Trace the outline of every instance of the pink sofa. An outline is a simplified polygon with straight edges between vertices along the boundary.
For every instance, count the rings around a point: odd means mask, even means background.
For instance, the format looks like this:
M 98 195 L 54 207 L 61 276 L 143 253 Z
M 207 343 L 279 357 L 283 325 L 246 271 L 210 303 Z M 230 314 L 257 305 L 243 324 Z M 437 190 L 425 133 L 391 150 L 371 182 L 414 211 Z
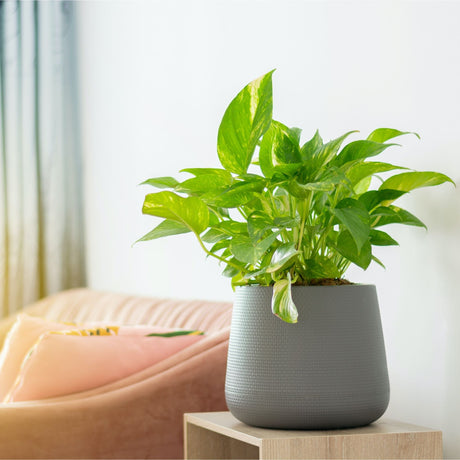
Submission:
M 202 340 L 159 363 L 121 381 L 81 393 L 52 399 L 19 403 L 0 404 L 0 458 L 183 458 L 182 428 L 184 412 L 227 411 L 224 396 L 224 384 L 231 310 L 231 304 L 222 302 L 155 299 L 92 291 L 87 289 L 77 289 L 63 292 L 46 298 L 25 309 L 28 314 L 59 321 L 72 321 L 81 323 L 93 321 L 112 321 L 127 324 L 148 324 L 206 331 L 206 335 Z M 0 321 L 0 347 L 14 318 L 10 317 Z

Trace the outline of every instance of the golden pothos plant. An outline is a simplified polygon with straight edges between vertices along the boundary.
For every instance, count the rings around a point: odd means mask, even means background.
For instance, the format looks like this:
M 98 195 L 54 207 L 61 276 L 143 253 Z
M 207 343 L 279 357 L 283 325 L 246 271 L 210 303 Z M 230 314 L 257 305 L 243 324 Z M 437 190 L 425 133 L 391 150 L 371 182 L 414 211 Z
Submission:
M 224 265 L 223 275 L 231 278 L 232 286 L 255 284 L 273 287 L 272 311 L 286 322 L 297 322 L 298 313 L 291 296 L 291 285 L 317 284 L 319 280 L 341 280 L 351 263 L 366 270 L 372 261 L 383 265 L 373 253 L 373 247 L 399 244 L 382 228 L 394 223 L 422 227 L 426 227 L 416 216 L 394 204 L 397 199 L 415 189 L 454 181 L 444 174 L 428 171 L 416 171 L 373 159 L 395 144 L 387 141 L 409 133 L 389 128 L 377 128 L 364 139 L 346 142 L 354 130 L 325 143 L 318 132 L 308 141 L 301 142 L 301 128 L 291 128 L 272 118 L 272 71 L 246 85 L 232 101 L 226 110 L 218 131 L 217 150 L 222 168 L 189 168 L 181 171 L 192 176 L 180 181 L 172 177 L 158 177 L 149 179 L 142 183 L 167 190 L 146 194 L 142 213 L 163 218 L 162 222 L 139 240 L 144 241 L 182 233 L 193 233 L 204 252 Z M 377 187 L 371 187 L 373 177 L 381 178 Z

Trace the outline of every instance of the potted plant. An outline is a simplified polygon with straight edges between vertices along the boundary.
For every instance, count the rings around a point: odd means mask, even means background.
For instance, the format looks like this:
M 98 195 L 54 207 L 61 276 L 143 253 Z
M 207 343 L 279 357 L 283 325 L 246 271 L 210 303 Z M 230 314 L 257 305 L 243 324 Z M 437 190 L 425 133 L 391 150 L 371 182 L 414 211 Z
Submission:
M 426 227 L 416 216 L 394 204 L 397 199 L 417 188 L 453 181 L 442 173 L 415 171 L 372 159 L 394 145 L 390 140 L 409 133 L 387 128 L 376 129 L 364 139 L 344 143 L 355 130 L 325 143 L 317 131 L 310 140 L 301 143 L 301 130 L 272 119 L 272 71 L 249 83 L 232 101 L 226 110 L 218 131 L 217 150 L 222 168 L 192 168 L 181 170 L 192 176 L 180 181 L 172 177 L 158 177 L 146 180 L 144 184 L 167 190 L 146 194 L 142 213 L 164 218 L 162 222 L 140 240 L 144 241 L 182 233 L 193 233 L 207 255 L 216 259 L 224 266 L 223 275 L 229 277 L 236 292 L 230 339 L 226 384 L 227 404 L 234 415 L 242 421 L 256 426 L 303 429 L 348 427 L 368 424 L 380 417 L 386 409 L 389 399 L 389 384 L 380 316 L 375 287 L 350 283 L 343 278 L 347 269 L 352 263 L 366 270 L 372 261 L 384 265 L 373 253 L 373 247 L 399 244 L 381 228 L 395 223 L 420 227 Z

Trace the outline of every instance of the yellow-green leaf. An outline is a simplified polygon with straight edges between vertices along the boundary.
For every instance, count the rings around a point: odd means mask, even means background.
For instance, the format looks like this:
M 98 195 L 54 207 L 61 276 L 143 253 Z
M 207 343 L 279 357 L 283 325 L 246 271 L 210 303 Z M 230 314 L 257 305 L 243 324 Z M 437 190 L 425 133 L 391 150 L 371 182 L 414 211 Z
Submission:
M 137 242 L 150 240 L 157 239 L 163 237 L 185 233 L 190 232 L 190 229 L 183 224 L 179 222 L 172 220 L 165 220 L 156 227 L 151 231 L 138 240 Z
M 166 176 L 162 177 L 160 177 L 148 179 L 140 184 L 141 185 L 149 185 L 154 186 L 154 187 L 163 189 L 164 188 L 174 188 L 178 183 L 178 181 L 172 177 Z
M 255 148 L 260 138 L 267 130 L 271 124 L 272 114 L 272 71 L 248 84 L 232 101 L 226 110 L 219 128 L 217 149 L 220 161 L 226 170 L 239 174 L 245 174 L 251 162 Z
M 347 144 L 337 156 L 334 161 L 335 166 L 339 167 L 349 162 L 354 161 L 361 160 L 370 157 L 375 156 L 379 154 L 389 147 L 398 144 L 388 144 L 380 143 L 368 140 L 359 140 Z
M 420 140 L 420 136 L 414 132 L 403 132 L 396 129 L 386 128 L 378 128 L 373 131 L 368 137 L 367 139 L 376 142 L 383 143 L 393 138 L 408 134 L 414 134 Z
M 179 222 L 184 225 L 196 234 L 203 232 L 208 226 L 209 222 L 209 212 L 207 207 L 202 200 L 197 197 L 193 197 L 183 198 L 172 192 L 166 191 L 155 193 L 146 195 L 142 210 L 143 213 Z
M 422 172 L 415 171 L 411 172 L 407 172 L 395 175 L 389 178 L 382 183 L 379 189 L 387 189 L 400 190 L 406 192 L 408 192 L 416 188 L 439 185 L 446 182 L 450 182 L 455 185 L 452 179 L 445 175 L 437 172 L 424 171 Z
M 287 279 L 280 280 L 275 283 L 273 287 L 272 308 L 272 312 L 282 320 L 288 323 L 297 323 L 298 319 L 298 312 L 292 298 L 290 273 L 287 274 Z

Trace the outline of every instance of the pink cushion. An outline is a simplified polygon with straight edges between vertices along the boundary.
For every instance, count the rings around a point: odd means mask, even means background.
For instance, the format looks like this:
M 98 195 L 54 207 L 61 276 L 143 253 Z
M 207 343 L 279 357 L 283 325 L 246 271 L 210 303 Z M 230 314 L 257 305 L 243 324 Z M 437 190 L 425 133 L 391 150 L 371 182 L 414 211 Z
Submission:
M 65 324 L 48 321 L 20 313 L 5 339 L 4 345 L 0 354 L 0 402 L 3 401 L 16 379 L 19 373 L 21 365 L 26 355 L 42 333 L 53 330 L 57 331 L 71 328 L 73 327 Z
M 124 378 L 156 363 L 168 357 L 201 339 L 199 335 L 190 335 L 166 338 L 162 337 L 127 336 L 76 336 L 45 333 L 34 348 L 32 353 L 24 362 L 17 380 L 6 402 L 33 400 L 54 397 L 79 392 L 100 386 Z
M 201 339 L 201 335 L 184 335 L 173 337 L 146 337 L 146 334 L 172 331 L 168 329 L 149 326 L 123 326 L 115 329 L 118 335 L 89 336 L 61 335 L 64 331 L 82 329 L 75 326 L 70 326 L 24 315 L 20 315 L 8 336 L 2 354 L 3 362 L 0 367 L 0 381 L 3 380 L 3 388 L 10 384 L 3 397 L 4 402 L 22 401 L 55 397 L 91 389 L 129 376 L 166 358 Z M 102 326 L 94 323 L 85 327 Z

